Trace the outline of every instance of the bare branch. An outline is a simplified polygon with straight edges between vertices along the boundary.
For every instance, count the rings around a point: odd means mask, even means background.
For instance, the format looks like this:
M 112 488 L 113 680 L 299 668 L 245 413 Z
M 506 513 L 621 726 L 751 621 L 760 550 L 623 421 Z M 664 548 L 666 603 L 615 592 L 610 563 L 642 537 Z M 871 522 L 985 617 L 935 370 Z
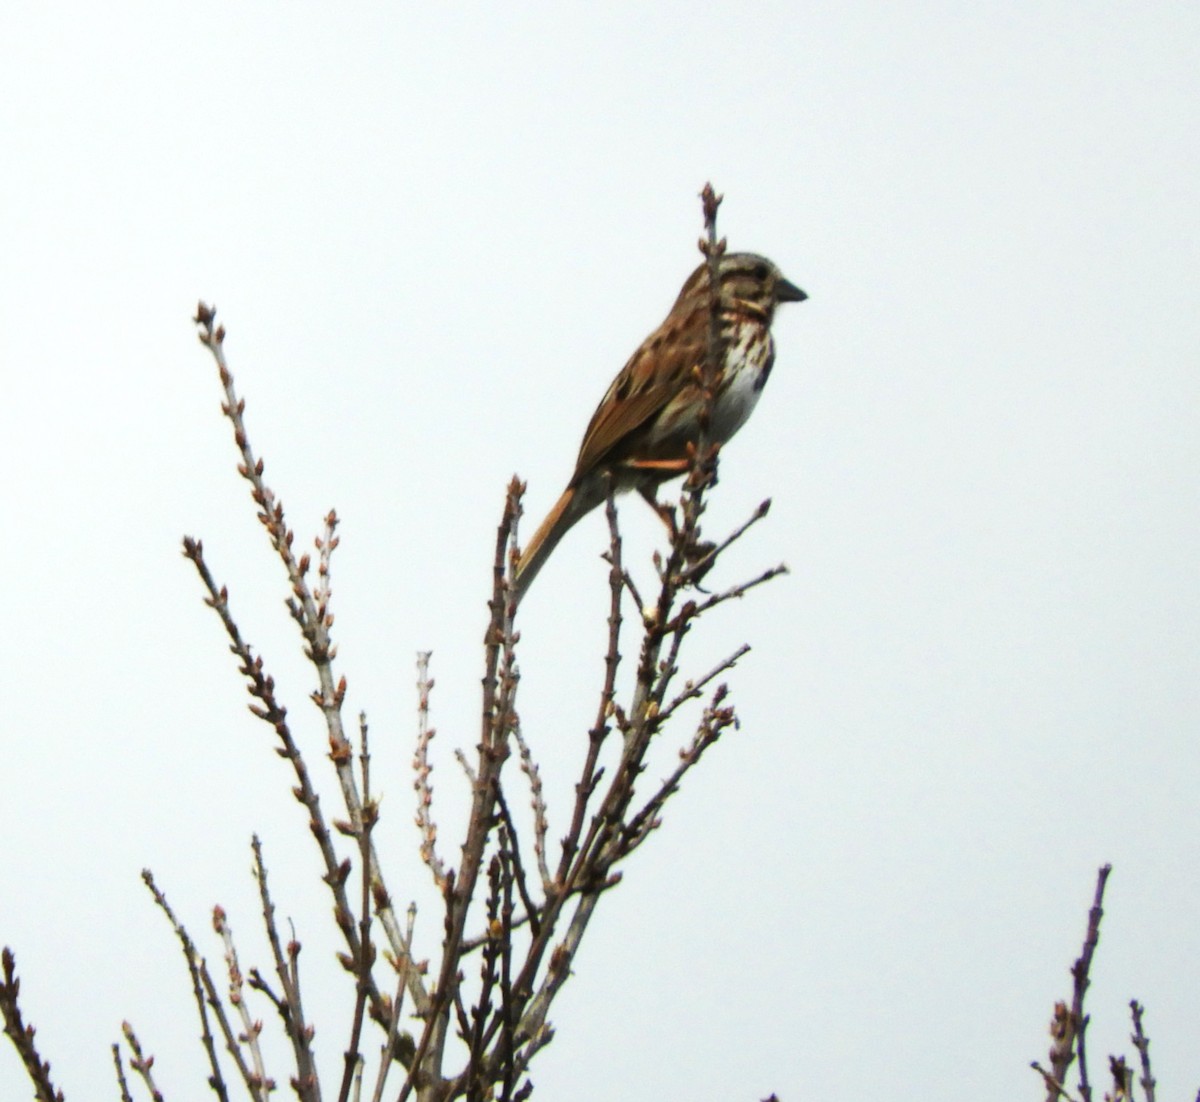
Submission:
M 706 710 L 689 746 L 681 750 L 679 764 L 641 811 L 632 817 L 623 831 L 623 852 L 628 853 L 638 846 L 658 824 L 658 818 L 667 799 L 677 791 L 685 773 L 699 762 L 702 755 L 719 737 L 726 728 L 738 725 L 733 709 L 721 706 L 727 693 L 727 687 L 723 684 L 716 691 L 709 706 Z
M 223 1102 L 229 1097 L 221 1074 L 208 1022 L 208 1010 L 211 1010 L 224 1039 L 226 1049 L 233 1059 L 243 1081 L 252 1093 L 254 1076 L 244 1059 L 237 1039 L 205 961 L 198 953 L 190 936 L 175 916 L 164 894 L 159 890 L 150 869 L 143 869 L 142 878 L 157 904 L 167 917 L 180 941 L 193 978 L 194 990 L 202 1022 L 202 1041 L 208 1054 L 212 1075 L 208 1081 Z
M 445 888 L 445 868 L 436 851 L 437 828 L 432 816 L 433 787 L 429 778 L 433 767 L 429 760 L 429 744 L 437 732 L 429 725 L 429 697 L 435 682 L 428 674 L 431 651 L 420 651 L 417 657 L 418 681 L 418 728 L 417 747 L 412 761 L 415 774 L 414 787 L 418 795 L 416 821 L 422 839 L 420 849 L 421 858 L 430 870 L 439 889 Z
M 258 1038 L 262 1030 L 262 1022 L 252 1019 L 245 1001 L 244 981 L 230 927 L 224 909 L 217 905 L 213 910 L 213 927 L 222 938 L 229 981 L 229 1002 L 235 1009 L 242 1023 L 243 1032 L 237 1036 L 249 1053 L 253 1071 L 247 1080 L 247 1086 L 252 1096 L 262 1102 L 267 1102 L 270 1093 L 275 1087 L 274 1081 L 267 1076 Z
M 370 872 L 371 832 L 378 819 L 378 805 L 371 795 L 368 729 L 365 713 L 360 713 L 360 766 L 362 801 L 357 838 L 359 847 L 360 883 L 361 887 L 359 933 L 360 954 L 353 964 L 357 980 L 350 1039 L 344 1052 L 344 1072 L 338 1102 L 349 1102 L 351 1089 L 360 1090 L 363 1062 L 359 1049 L 364 1014 L 373 983 L 372 970 L 375 958 L 375 948 L 371 938 L 372 877 Z
M 200 1019 L 202 1032 L 200 1040 L 208 1058 L 210 1070 L 209 1084 L 222 1102 L 228 1102 L 228 1091 L 222 1075 L 214 1038 L 210 1028 L 202 971 L 206 971 L 204 962 L 197 952 L 190 936 L 176 918 L 164 894 L 158 889 L 151 871 L 145 868 L 141 874 L 156 903 L 165 914 L 180 942 L 192 981 L 194 999 Z
M 595 721 L 589 733 L 589 746 L 580 778 L 575 787 L 576 797 L 570 825 L 562 844 L 562 852 L 556 878 L 558 885 L 564 884 L 579 848 L 579 840 L 591 798 L 600 780 L 597 767 L 602 745 L 610 731 L 609 720 L 613 713 L 616 677 L 621 659 L 619 646 L 622 622 L 621 599 L 624 574 L 622 567 L 622 544 L 611 486 L 606 501 L 606 516 L 610 533 L 610 604 L 608 620 L 609 632 L 604 662 L 605 674 Z
M 754 578 L 746 582 L 737 584 L 709 597 L 686 610 L 687 618 L 692 619 L 729 600 L 742 597 L 751 590 L 775 578 L 790 573 L 786 564 L 779 564 L 765 570 Z M 666 630 L 673 630 L 677 625 L 678 621 L 672 621 L 667 624 Z
M 500 772 L 509 752 L 508 740 L 515 723 L 515 697 L 519 676 L 515 660 L 516 635 L 512 625 L 515 601 L 510 579 L 516 556 L 517 527 L 524 485 L 515 476 L 509 483 L 505 509 L 497 531 L 489 625 L 485 637 L 485 669 L 481 731 L 467 835 L 457 873 L 447 875 L 445 930 L 441 966 L 414 1063 L 399 1096 L 399 1102 L 410 1096 L 419 1070 L 426 1083 L 436 1085 L 442 1081 L 442 1063 L 451 1009 L 454 1005 L 460 980 L 458 968 L 467 915 L 494 822 Z
M 320 850 L 325 867 L 324 879 L 334 896 L 335 915 L 352 957 L 358 957 L 359 943 L 345 884 L 349 869 L 338 859 L 317 793 L 310 777 L 305 760 L 294 739 L 287 721 L 287 710 L 276 700 L 274 679 L 265 673 L 262 659 L 255 656 L 243 638 L 230 610 L 228 590 L 223 586 L 218 588 L 205 560 L 201 541 L 184 538 L 184 553 L 194 564 L 209 594 L 205 602 L 217 612 L 230 639 L 230 648 L 240 661 L 240 671 L 247 679 L 247 691 L 259 703 L 250 705 L 251 712 L 273 728 L 281 744 L 276 751 L 290 762 L 298 782 L 292 794 L 309 812 L 309 828 Z M 376 990 L 372 996 L 378 1008 L 382 1005 Z
M 1144 1008 L 1135 998 L 1130 1003 L 1134 1029 L 1131 1039 L 1139 1054 L 1142 1073 L 1140 1081 L 1145 1097 L 1145 1102 L 1156 1102 L 1155 1093 L 1156 1081 L 1152 1074 L 1149 1052 L 1149 1039 L 1144 1032 L 1142 1022 Z
M 507 846 L 502 847 L 502 853 L 506 855 L 503 863 L 505 875 L 514 879 L 523 904 L 533 925 L 533 931 L 536 936 L 540 924 L 537 919 L 537 908 L 530 895 L 525 869 L 520 857 L 519 843 L 515 825 L 501 786 L 497 785 L 497 804 L 502 824 L 502 828 L 507 837 Z M 511 926 L 512 916 L 510 910 L 508 921 Z
M 665 724 L 679 707 L 690 700 L 699 698 L 704 688 L 712 681 L 726 671 L 734 667 L 740 659 L 751 651 L 749 644 L 742 644 L 731 654 L 697 680 L 687 682 L 683 691 L 676 696 L 671 702 L 659 711 L 658 718 L 660 725 Z
M 1074 987 L 1071 1016 L 1072 1023 L 1077 1035 L 1076 1045 L 1079 1063 L 1080 1093 L 1084 1102 L 1090 1102 L 1091 1098 L 1085 1047 L 1086 1028 L 1089 1020 L 1083 1011 L 1085 994 L 1090 983 L 1089 972 L 1098 942 L 1100 924 L 1103 914 L 1102 903 L 1106 883 L 1112 867 L 1107 864 L 1099 868 L 1093 905 L 1089 913 L 1088 927 L 1081 955 L 1072 968 Z M 1059 1078 L 1065 1081 L 1066 1065 Z
M 55 1088 L 50 1077 L 50 1063 L 42 1060 L 34 1043 L 35 1028 L 24 1024 L 18 1001 L 21 983 L 15 973 L 15 956 L 10 948 L 4 947 L 2 954 L 3 979 L 0 983 L 0 1013 L 4 1020 L 4 1031 L 18 1052 L 34 1090 L 37 1102 L 63 1102 L 63 1093 Z
M 315 1030 L 306 1023 L 294 963 L 301 949 L 294 936 L 287 947 L 292 967 L 285 958 L 275 918 L 275 909 L 268 890 L 267 875 L 260 838 L 255 834 L 252 841 L 254 856 L 254 875 L 259 887 L 264 922 L 283 996 L 281 1000 L 272 994 L 255 971 L 251 973 L 250 982 L 272 999 L 282 1017 L 286 1034 L 291 1042 L 296 1063 L 297 1074 L 292 1084 L 302 1102 L 320 1102 L 321 1095 L 312 1045 Z
M 1055 1100 L 1060 1098 L 1068 1102 L 1077 1102 L 1061 1083 L 1053 1074 L 1037 1061 L 1032 1061 L 1030 1066 L 1041 1075 L 1047 1090 L 1047 1098 Z
M 119 1044 L 113 1043 L 111 1047 L 116 1075 L 121 1097 L 121 1102 L 134 1102 L 130 1094 L 121 1056 Z
M 1085 994 L 1089 985 L 1089 971 L 1098 941 L 1104 890 L 1112 866 L 1107 864 L 1099 868 L 1093 904 L 1090 912 L 1082 952 L 1071 969 L 1074 985 L 1072 1005 L 1069 1009 L 1063 1001 L 1056 1004 L 1050 1028 L 1052 1043 L 1050 1050 L 1051 1069 L 1046 1078 L 1047 1086 L 1046 1102 L 1053 1102 L 1063 1091 L 1068 1069 L 1078 1052 L 1080 1077 L 1080 1095 L 1084 1102 L 1090 1102 L 1091 1092 L 1088 1077 L 1084 1039 L 1088 1020 L 1083 1010 Z
M 381 1051 L 380 1065 L 372 1102 L 381 1102 L 383 1092 L 392 1063 L 397 1057 L 400 1040 L 399 1022 L 401 1017 L 406 986 L 405 972 L 412 964 L 406 956 L 399 964 L 399 976 L 393 1006 L 387 1040 Z M 406 932 L 407 943 L 412 944 L 416 915 L 416 904 L 409 904 Z M 406 1033 L 409 1049 L 403 1062 L 412 1067 L 415 1063 L 415 1045 Z
M 723 541 L 710 549 L 684 572 L 681 580 L 686 584 L 697 580 L 705 574 L 717 558 L 721 554 L 755 524 L 767 516 L 771 505 L 771 499 L 765 499 L 757 508 L 750 518 L 737 528 Z
M 123 1033 L 132 1053 L 130 1065 L 140 1076 L 151 1095 L 153 1102 L 163 1102 L 164 1097 L 157 1087 L 152 1075 L 152 1069 L 154 1062 L 154 1056 L 144 1056 L 140 1043 L 132 1026 L 129 1022 L 125 1020 L 122 1024 Z
M 338 542 L 335 532 L 338 518 L 332 509 L 326 518 L 325 531 L 317 541 L 319 558 L 317 586 L 310 590 L 306 578 L 311 563 L 307 554 L 297 559 L 293 552 L 294 533 L 286 524 L 282 505 L 263 478 L 264 461 L 255 458 L 244 423 L 245 402 L 237 396 L 224 351 L 224 328 L 215 324 L 215 309 L 199 304 L 196 319 L 200 340 L 215 358 L 225 396 L 223 411 L 233 426 L 235 442 L 241 455 L 238 471 L 251 485 L 251 496 L 259 510 L 258 516 L 286 570 L 292 594 L 287 604 L 306 642 L 305 652 L 317 673 L 319 688 L 311 697 L 321 710 L 327 726 L 333 762 L 351 824 L 356 832 L 362 827 L 362 804 L 351 766 L 352 751 L 342 723 L 341 710 L 347 688 L 345 677 L 336 679 L 332 664 L 337 651 L 329 633 L 334 618 L 330 610 L 330 557 Z M 395 917 L 376 853 L 371 846 L 369 865 L 376 910 L 396 957 L 411 955 L 411 946 L 403 944 L 403 934 Z M 411 994 L 420 1009 L 428 1005 L 428 996 L 418 969 L 409 969 Z M 382 1013 L 382 999 L 372 986 L 372 1008 L 377 1016 Z M 338 920 L 354 926 L 348 907 L 343 909 Z M 198 542 L 185 540 L 185 554 L 190 543 L 198 547 Z M 327 840 L 317 839 L 324 850 Z M 351 945 L 351 955 L 357 957 L 357 950 Z M 326 857 L 327 877 L 330 863 Z
M 531 804 L 534 814 L 534 850 L 538 868 L 542 881 L 544 893 L 549 893 L 552 884 L 546 860 L 546 838 L 548 830 L 547 811 L 539 769 L 524 738 L 519 724 L 513 728 L 513 738 L 517 745 L 521 764 L 521 769 L 528 779 L 531 792 Z

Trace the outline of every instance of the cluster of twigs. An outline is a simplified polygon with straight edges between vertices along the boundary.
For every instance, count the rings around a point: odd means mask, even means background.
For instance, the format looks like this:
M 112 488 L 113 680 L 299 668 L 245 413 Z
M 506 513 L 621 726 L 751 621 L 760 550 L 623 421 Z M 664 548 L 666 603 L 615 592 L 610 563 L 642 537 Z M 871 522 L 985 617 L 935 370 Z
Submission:
M 1098 943 L 1104 892 L 1111 869 L 1110 864 L 1099 868 L 1093 904 L 1089 912 L 1088 925 L 1081 954 L 1072 967 L 1073 995 L 1070 1007 L 1065 1001 L 1057 1001 L 1051 1018 L 1050 1031 L 1052 1042 L 1049 1052 L 1050 1068 L 1034 1060 L 1030 1066 L 1041 1075 L 1046 1089 L 1045 1102 L 1092 1102 L 1093 1090 L 1087 1063 L 1086 1032 L 1091 1017 L 1083 1011 L 1085 995 L 1090 983 L 1090 970 Z M 1144 1007 L 1134 998 L 1129 1004 L 1133 1027 L 1130 1039 L 1138 1054 L 1143 1102 L 1155 1102 L 1156 1081 L 1152 1073 L 1148 1039 L 1143 1028 Z M 1103 1094 L 1105 1102 L 1136 1102 L 1134 1081 L 1135 1071 L 1124 1055 L 1109 1055 L 1110 1089 Z M 1073 1095 L 1066 1086 L 1068 1070 L 1077 1059 L 1078 1093 Z M 1200 1102 L 1200 1091 L 1195 1099 Z
M 610 599 L 603 685 L 586 739 L 565 832 L 554 848 L 539 768 L 521 727 L 516 698 L 520 681 L 513 588 L 523 485 L 515 478 L 509 484 L 495 543 L 479 741 L 473 757 L 456 752 L 472 792 L 470 810 L 457 865 L 440 857 L 432 787 L 429 653 L 418 656 L 418 726 L 413 764 L 420 854 L 441 899 L 441 947 L 436 965 L 414 956 L 415 902 L 400 924 L 373 839 L 380 808 L 372 789 L 367 722 L 359 713 L 356 740 L 345 721 L 346 678 L 335 673 L 330 563 L 338 542 L 334 511 L 315 542 L 316 557 L 295 553 L 293 532 L 251 446 L 214 309 L 201 304 L 195 317 L 201 340 L 216 362 L 240 462 L 260 519 L 291 586 L 287 606 L 317 680 L 311 698 L 323 716 L 344 818 L 329 820 L 274 683 L 236 624 L 227 590 L 213 579 L 200 540 L 184 538 L 184 555 L 193 563 L 244 675 L 253 713 L 270 726 L 295 778 L 293 793 L 306 812 L 344 949 L 337 956 L 353 983 L 351 1022 L 337 1079 L 337 1102 L 382 1101 L 391 1074 L 395 1101 L 524 1100 L 532 1093 L 529 1063 L 555 1034 L 548 1016 L 602 895 L 621 880 L 621 865 L 657 828 L 667 802 L 709 748 L 738 721 L 720 677 L 750 649 L 741 645 L 706 672 L 678 684 L 683 640 L 702 614 L 785 571 L 778 565 L 746 582 L 705 595 L 697 588 L 721 553 L 767 513 L 768 501 L 719 544 L 701 541 L 705 494 L 716 482 L 718 448 L 705 440 L 712 397 L 720 382 L 719 312 L 714 293 L 708 357 L 696 377 L 707 399 L 666 557 L 656 557 L 658 591 L 644 599 L 622 562 L 623 547 L 611 494 L 606 505 Z M 253 838 L 254 868 L 274 978 L 254 967 L 244 974 L 227 915 L 217 906 L 211 916 L 225 962 L 220 984 L 148 869 L 142 878 L 181 943 L 200 1021 L 210 1089 L 226 1102 L 238 1083 L 253 1102 L 265 1102 L 277 1088 L 258 1040 L 265 1026 L 248 1008 L 252 995 L 274 1012 L 293 1053 L 288 1082 L 301 1102 L 319 1102 L 324 1097 L 315 1046 L 316 1022 L 304 1009 L 297 937 L 281 938 L 261 843 Z M 1089 1016 L 1083 1012 L 1110 866 L 1099 873 L 1082 953 L 1073 967 L 1074 999 L 1054 1006 L 1049 1067 L 1033 1062 L 1046 1088 L 1046 1102 L 1093 1102 L 1085 1042 Z M 0 1013 L 39 1102 L 63 1102 L 19 1007 L 14 955 L 6 947 L 2 959 Z M 708 697 L 671 773 L 644 792 L 639 786 L 652 742 L 687 704 Z M 618 691 L 627 595 L 637 610 L 640 636 L 633 687 Z M 725 244 L 715 233 L 719 198 L 708 185 L 702 194 L 706 234 L 699 244 L 710 265 L 712 288 Z M 129 1067 L 153 1100 L 164 1098 L 134 1028 L 122 1025 Z M 1155 1087 L 1140 1003 L 1130 1002 L 1143 1100 L 1155 1102 Z M 1134 1067 L 1114 1055 L 1105 1102 L 1134 1102 Z M 524 786 L 532 812 L 532 836 L 522 842 L 512 808 L 513 781 Z M 133 1102 L 121 1048 L 111 1048 L 120 1098 Z M 378 1059 L 368 1078 L 364 1036 L 370 1022 L 378 1032 Z M 1076 1059 L 1079 1079 L 1076 1095 L 1065 1084 Z M 349 839 L 349 855 L 340 854 L 335 833 Z M 520 781 L 506 767 L 515 750 Z M 237 1075 L 227 1078 L 222 1048 Z
M 440 856 L 432 790 L 429 654 L 418 659 L 418 723 L 414 767 L 420 854 L 441 898 L 441 946 L 435 963 L 414 956 L 415 903 L 402 926 L 372 838 L 380 810 L 372 790 L 367 724 L 360 713 L 356 738 L 344 716 L 347 681 L 335 671 L 330 563 L 338 543 L 336 513 L 330 512 L 312 555 L 296 553 L 294 533 L 250 443 L 215 309 L 201 304 L 195 319 L 201 341 L 215 359 L 243 476 L 291 590 L 287 605 L 317 679 L 312 698 L 323 718 L 344 817 L 328 820 L 306 759 L 270 676 L 241 633 L 227 590 L 214 579 L 198 538 L 183 542 L 244 675 L 253 713 L 272 728 L 316 844 L 342 945 L 338 958 L 353 982 L 351 1023 L 337 1082 L 337 1100 L 382 1099 L 392 1073 L 392 1098 L 440 1102 L 459 1098 L 516 1102 L 531 1095 L 530 1061 L 555 1035 L 548 1011 L 566 979 L 600 897 L 621 879 L 620 865 L 651 835 L 684 776 L 737 720 L 720 677 L 749 651 L 742 645 L 706 672 L 679 684 L 682 642 L 700 615 L 783 572 L 779 565 L 745 583 L 704 595 L 696 589 L 721 552 L 766 514 L 768 503 L 718 545 L 700 541 L 705 492 L 715 483 L 718 449 L 705 443 L 706 409 L 666 557 L 657 557 L 658 591 L 644 600 L 624 566 L 615 504 L 607 500 L 610 603 L 603 683 L 592 724 L 580 742 L 582 759 L 564 834 L 554 845 L 539 769 L 519 719 L 515 573 L 523 483 L 511 480 L 495 542 L 479 741 L 472 756 L 457 752 L 472 793 L 458 862 Z M 297 938 L 281 938 L 261 845 L 253 839 L 254 863 L 274 978 L 254 968 L 244 974 L 224 910 L 215 907 L 212 918 L 225 960 L 220 984 L 148 869 L 143 879 L 180 941 L 190 975 L 212 1090 L 225 1102 L 239 1081 L 250 1099 L 265 1101 L 277 1088 L 258 1040 L 265 1025 L 248 1010 L 252 997 L 273 1010 L 293 1052 L 287 1082 L 303 1102 L 318 1102 L 323 1096 L 315 1044 L 316 1024 L 302 1002 Z M 713 268 L 713 325 L 707 361 L 696 373 L 710 405 L 721 378 L 715 268 L 726 244 L 716 236 L 717 195 L 706 185 L 703 197 L 706 231 L 701 247 Z M 670 774 L 642 792 L 641 778 L 652 741 L 692 701 L 704 702 Z M 0 1005 L 40 1098 L 57 1097 L 18 1012 L 10 955 Z M 640 638 L 632 688 L 618 689 L 627 596 L 632 596 Z M 163 1098 L 135 1032 L 124 1025 L 129 1064 L 153 1099 Z M 522 838 L 513 812 L 515 783 L 532 809 L 530 836 Z M 378 1030 L 379 1054 L 372 1077 L 367 1077 L 364 1035 L 370 1022 Z M 131 1097 L 120 1047 L 113 1054 L 121 1098 Z M 348 838 L 348 853 L 341 852 L 335 834 Z

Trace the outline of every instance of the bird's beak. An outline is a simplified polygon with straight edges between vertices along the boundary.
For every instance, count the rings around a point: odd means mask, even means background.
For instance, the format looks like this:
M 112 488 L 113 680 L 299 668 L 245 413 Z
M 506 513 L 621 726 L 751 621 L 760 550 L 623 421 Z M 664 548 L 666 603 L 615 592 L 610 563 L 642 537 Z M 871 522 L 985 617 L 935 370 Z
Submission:
M 809 297 L 805 292 L 786 279 L 780 278 L 776 287 L 776 298 L 778 302 L 800 302 L 805 300 Z

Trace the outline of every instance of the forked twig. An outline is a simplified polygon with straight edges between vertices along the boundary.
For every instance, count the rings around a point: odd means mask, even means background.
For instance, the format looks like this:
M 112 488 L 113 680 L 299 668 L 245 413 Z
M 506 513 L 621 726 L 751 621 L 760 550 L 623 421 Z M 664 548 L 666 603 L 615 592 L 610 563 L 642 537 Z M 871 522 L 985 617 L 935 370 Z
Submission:
M 751 590 L 777 577 L 789 574 L 789 568 L 782 563 L 765 570 L 755 577 L 745 582 L 736 584 L 719 593 L 714 594 L 681 613 L 679 617 L 667 623 L 668 630 L 672 630 L 686 619 L 693 619 L 713 608 L 730 600 L 742 597 Z
M 721 542 L 708 550 L 685 570 L 681 580 L 686 584 L 704 575 L 715 560 L 753 526 L 767 516 L 771 505 L 771 499 L 763 500 L 755 511 L 748 519 L 735 529 Z
M 394 999 L 387 1040 L 381 1051 L 381 1060 L 372 1102 L 381 1102 L 385 1085 L 393 1061 L 397 1055 L 400 1035 L 399 1026 L 407 984 L 405 972 L 411 965 L 408 958 L 404 958 L 399 964 L 399 975 Z M 409 904 L 406 936 L 409 944 L 412 944 L 416 915 L 416 904 Z M 409 1067 L 414 1063 L 415 1047 L 414 1051 L 407 1053 Z
M 163 1102 L 164 1097 L 156 1085 L 152 1073 L 154 1061 L 153 1055 L 144 1055 L 138 1038 L 131 1024 L 126 1020 L 122 1025 L 122 1030 L 131 1051 L 130 1065 L 142 1079 L 154 1102 Z
M 246 689 L 255 702 L 249 705 L 251 712 L 272 727 L 280 743 L 277 752 L 291 764 L 298 783 L 292 790 L 294 796 L 306 809 L 309 815 L 309 828 L 321 854 L 325 869 L 323 878 L 334 898 L 334 914 L 352 959 L 357 959 L 360 949 L 357 926 L 352 917 L 353 911 L 346 889 L 346 881 L 350 870 L 349 861 L 339 860 L 326 819 L 304 758 L 291 732 L 286 709 L 276 698 L 274 679 L 265 672 L 262 658 L 254 655 L 250 646 L 243 638 L 230 609 L 228 589 L 223 586 L 218 587 L 206 563 L 201 541 L 185 537 L 184 554 L 194 565 L 209 594 L 205 601 L 218 615 L 230 640 L 230 649 L 240 661 L 239 671 L 247 680 Z M 382 996 L 373 986 L 371 998 L 378 1015 L 383 1013 Z
M 749 644 L 743 644 L 697 680 L 689 680 L 682 691 L 667 705 L 660 709 L 658 719 L 660 725 L 666 723 L 680 706 L 689 701 L 700 697 L 704 688 L 724 672 L 734 667 L 740 659 L 751 651 Z
M 216 992 L 209 978 L 205 983 L 207 969 L 186 929 L 179 923 L 165 896 L 158 887 L 150 870 L 144 869 L 141 875 L 155 902 L 166 916 L 180 942 L 193 984 L 193 996 L 201 1022 L 201 1042 L 206 1054 L 210 1070 L 209 1083 L 221 1102 L 228 1102 L 228 1090 L 224 1080 L 209 1020 L 209 1005 L 206 999 L 206 990 Z M 219 1014 L 224 1015 L 218 1002 L 215 1011 Z M 231 1034 L 226 1024 L 224 1031 L 226 1037 Z
M 1073 980 L 1073 1001 L 1069 1009 L 1063 1001 L 1056 1003 L 1050 1029 L 1052 1042 L 1049 1052 L 1051 1066 L 1048 1071 L 1035 1062 L 1030 1065 L 1041 1074 L 1047 1087 L 1046 1102 L 1052 1102 L 1067 1094 L 1065 1087 L 1067 1071 L 1077 1054 L 1079 1059 L 1080 1097 L 1084 1102 L 1091 1102 L 1091 1092 L 1086 1059 L 1085 1036 L 1088 1019 L 1083 1010 L 1085 995 L 1090 982 L 1089 972 L 1098 941 L 1104 891 L 1112 866 L 1107 864 L 1099 868 L 1093 904 L 1089 912 L 1088 925 L 1081 954 L 1070 970 Z
M 306 1023 L 297 972 L 297 965 L 300 946 L 294 935 L 289 941 L 285 957 L 275 917 L 275 908 L 269 893 L 266 868 L 260 839 L 256 834 L 252 841 L 254 856 L 254 875 L 259 887 L 264 923 L 283 997 L 276 998 L 256 971 L 250 973 L 250 984 L 266 993 L 275 1004 L 283 1020 L 285 1031 L 292 1045 L 297 1071 L 293 1085 L 302 1102 L 320 1102 L 320 1090 L 312 1044 L 315 1030 Z
M 642 843 L 659 822 L 659 816 L 667 799 L 677 791 L 684 775 L 698 763 L 703 754 L 720 736 L 725 729 L 737 726 L 738 721 L 732 708 L 721 707 L 728 691 L 726 685 L 720 685 L 716 691 L 704 714 L 689 746 L 680 751 L 680 762 L 651 798 L 638 813 L 631 817 L 623 832 L 623 852 L 630 852 Z
M 337 544 L 335 512 L 328 513 L 324 535 L 318 541 L 318 583 L 311 589 L 306 578 L 311 562 L 307 554 L 297 558 L 293 551 L 294 533 L 286 524 L 282 505 L 263 478 L 264 463 L 253 454 L 244 422 L 245 401 L 237 396 L 224 351 L 224 327 L 215 323 L 216 309 L 200 303 L 195 320 L 201 341 L 214 357 L 225 394 L 222 409 L 234 429 L 234 439 L 242 458 L 237 470 L 251 485 L 251 496 L 258 507 L 260 519 L 286 571 L 292 593 L 288 606 L 306 642 L 306 654 L 317 672 L 319 687 L 311 696 L 321 710 L 327 726 L 333 762 L 349 819 L 355 831 L 362 829 L 362 800 L 352 771 L 350 743 L 343 726 L 341 711 L 346 692 L 346 678 L 336 678 L 332 667 L 336 649 L 329 632 L 334 619 L 329 609 L 329 560 Z M 397 959 L 411 954 L 391 905 L 374 845 L 369 849 L 369 866 L 376 911 Z M 429 999 L 418 969 L 409 969 L 410 993 L 419 1008 L 427 1008 Z M 383 1014 L 383 1002 L 372 982 L 371 1006 L 377 1015 Z M 349 908 L 342 909 L 339 921 L 354 926 Z M 191 545 L 199 547 L 198 541 L 185 540 L 185 554 Z M 358 950 L 351 945 L 351 955 L 357 957 Z M 330 863 L 326 854 L 327 878 Z

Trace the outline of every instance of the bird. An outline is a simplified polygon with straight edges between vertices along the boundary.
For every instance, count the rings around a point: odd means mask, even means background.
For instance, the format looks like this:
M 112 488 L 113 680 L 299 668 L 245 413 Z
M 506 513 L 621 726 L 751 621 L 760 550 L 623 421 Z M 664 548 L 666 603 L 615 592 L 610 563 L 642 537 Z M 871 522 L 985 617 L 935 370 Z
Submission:
M 567 486 L 519 557 L 511 589 L 518 603 L 566 532 L 613 493 L 635 490 L 663 516 L 655 495 L 657 486 L 690 470 L 689 446 L 698 440 L 705 394 L 698 378 L 708 355 L 712 303 L 710 269 L 707 259 L 689 275 L 665 320 L 641 344 L 614 379 L 596 409 L 583 436 L 574 472 Z M 710 443 L 725 445 L 748 419 L 772 370 L 776 353 L 770 329 L 778 304 L 805 301 L 807 294 L 784 277 L 776 265 L 759 254 L 742 252 L 722 254 L 717 261 L 719 301 L 719 373 L 704 439 Z

